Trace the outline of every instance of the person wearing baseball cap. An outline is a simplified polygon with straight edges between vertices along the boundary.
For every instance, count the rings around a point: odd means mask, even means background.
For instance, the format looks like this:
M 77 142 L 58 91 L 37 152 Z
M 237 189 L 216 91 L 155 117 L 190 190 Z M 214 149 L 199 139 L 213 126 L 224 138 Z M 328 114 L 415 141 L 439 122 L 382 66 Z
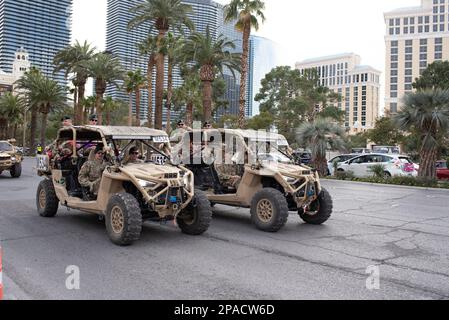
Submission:
M 66 115 L 61 118 L 62 126 L 64 127 L 68 127 L 73 126 L 72 119 L 70 116 Z
M 94 115 L 90 115 L 89 118 L 89 125 L 93 125 L 93 126 L 97 125 L 98 121 L 97 115 L 93 114 Z

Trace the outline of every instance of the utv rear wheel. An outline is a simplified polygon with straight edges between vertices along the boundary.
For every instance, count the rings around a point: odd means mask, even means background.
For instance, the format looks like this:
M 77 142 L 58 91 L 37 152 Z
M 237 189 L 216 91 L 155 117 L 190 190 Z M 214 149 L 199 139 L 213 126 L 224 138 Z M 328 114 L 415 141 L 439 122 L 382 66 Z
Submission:
M 139 204 L 135 197 L 126 193 L 120 193 L 112 196 L 108 204 L 105 217 L 107 233 L 113 243 L 122 246 L 130 245 L 135 241 L 139 240 L 142 229 L 142 217 Z
M 176 221 L 183 233 L 190 235 L 200 235 L 207 231 L 211 223 L 212 219 L 212 212 L 211 205 L 205 193 L 199 190 L 195 190 L 195 195 L 192 201 L 182 213 L 178 216 Z
M 269 188 L 265 188 L 254 196 L 251 206 L 251 217 L 253 222 L 260 230 L 268 232 L 277 232 L 285 225 L 288 219 L 289 212 L 287 200 L 281 192 L 275 189 Z
M 11 168 L 10 173 L 12 178 L 19 178 L 21 175 L 22 171 L 22 167 L 21 163 L 17 163 Z
M 331 216 L 333 209 L 333 201 L 331 196 L 327 190 L 323 188 L 317 200 L 314 201 L 310 206 L 308 211 L 305 211 L 302 209 L 299 210 L 299 215 L 306 223 L 314 225 L 320 225 L 327 221 Z
M 39 185 L 37 190 L 36 201 L 37 209 L 40 216 L 50 218 L 48 217 L 53 217 L 57 214 L 59 203 L 59 201 L 56 195 L 55 189 L 52 181 L 48 179 L 41 181 Z

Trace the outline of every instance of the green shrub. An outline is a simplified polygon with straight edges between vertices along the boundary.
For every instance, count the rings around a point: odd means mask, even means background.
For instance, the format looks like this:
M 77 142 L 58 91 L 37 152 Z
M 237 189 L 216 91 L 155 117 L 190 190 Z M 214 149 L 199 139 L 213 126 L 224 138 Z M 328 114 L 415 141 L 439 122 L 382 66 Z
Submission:
M 354 178 L 354 173 L 351 171 L 343 171 L 345 172 L 340 171 L 336 171 L 335 175 L 338 180 L 348 180 L 353 181 L 355 177 Z
M 385 174 L 385 166 L 381 164 L 377 164 L 369 167 L 369 172 L 373 174 L 374 177 L 379 178 L 383 178 Z

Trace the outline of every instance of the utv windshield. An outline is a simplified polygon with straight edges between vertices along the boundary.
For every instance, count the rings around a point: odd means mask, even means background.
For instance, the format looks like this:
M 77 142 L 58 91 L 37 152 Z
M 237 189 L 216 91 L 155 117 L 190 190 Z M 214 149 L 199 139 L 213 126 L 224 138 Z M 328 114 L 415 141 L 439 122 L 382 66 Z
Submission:
M 0 142 L 0 152 L 6 152 L 13 151 L 13 146 L 6 142 Z
M 164 165 L 169 160 L 168 151 L 168 136 L 160 136 L 143 139 L 115 139 L 110 141 L 110 147 L 114 150 L 115 154 L 122 163 L 127 163 L 132 155 L 136 155 L 138 160 L 147 163 L 154 163 L 160 165 Z

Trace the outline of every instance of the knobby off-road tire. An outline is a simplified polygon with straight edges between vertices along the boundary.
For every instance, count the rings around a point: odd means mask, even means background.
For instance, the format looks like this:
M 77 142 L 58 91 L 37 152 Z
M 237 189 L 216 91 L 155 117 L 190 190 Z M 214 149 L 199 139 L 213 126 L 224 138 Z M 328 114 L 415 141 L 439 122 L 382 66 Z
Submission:
M 57 198 L 53 183 L 49 178 L 45 180 L 41 181 L 38 187 L 36 197 L 36 203 L 38 212 L 41 217 L 49 218 L 54 217 L 57 213 L 59 205 L 59 199 Z
M 195 195 L 192 201 L 176 220 L 177 223 L 182 232 L 189 235 L 200 235 L 207 231 L 211 223 L 212 219 L 212 210 L 211 205 L 205 193 L 199 190 L 195 190 Z
M 112 242 L 117 245 L 122 246 L 127 246 L 140 239 L 142 228 L 142 216 L 139 204 L 135 197 L 127 193 L 120 193 L 112 196 L 109 201 L 106 212 L 105 219 L 107 232 Z
M 11 168 L 10 173 L 11 177 L 14 178 L 19 178 L 21 175 L 22 171 L 22 167 L 21 163 L 17 163 Z
M 288 219 L 289 211 L 288 204 L 285 196 L 278 190 L 271 188 L 265 188 L 257 193 L 252 200 L 251 209 L 251 217 L 252 221 L 256 226 L 259 229 L 266 232 L 277 232 L 285 225 Z
M 299 210 L 299 215 L 306 223 L 314 225 L 320 225 L 324 223 L 331 217 L 333 210 L 333 201 L 331 196 L 327 190 L 323 188 L 317 200 L 314 201 L 310 206 L 309 212 L 306 212 L 302 209 Z

